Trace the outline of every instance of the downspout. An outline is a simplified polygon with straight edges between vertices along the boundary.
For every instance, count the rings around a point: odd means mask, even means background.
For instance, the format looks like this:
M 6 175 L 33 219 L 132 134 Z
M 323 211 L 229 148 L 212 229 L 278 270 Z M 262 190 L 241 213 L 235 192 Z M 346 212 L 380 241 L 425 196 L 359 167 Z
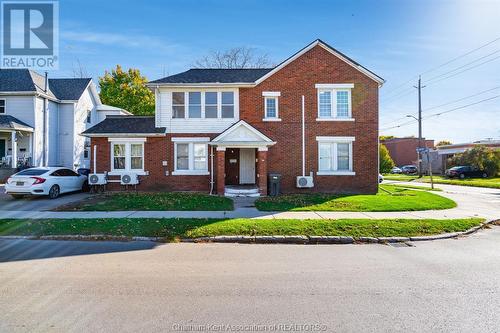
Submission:
M 210 166 L 210 195 L 213 195 L 214 183 L 214 154 L 213 152 L 215 147 L 210 145 L 211 168 Z
M 96 166 L 96 157 L 97 149 L 97 145 L 94 145 L 93 148 L 93 173 L 97 173 Z
M 305 98 L 303 94 L 302 96 L 302 175 L 304 178 L 305 174 Z
M 47 158 L 47 107 L 48 101 L 46 95 L 47 97 L 48 87 L 48 72 L 45 72 L 45 84 L 44 91 L 45 95 L 43 101 L 43 132 L 42 153 L 43 151 L 42 160 L 42 165 L 46 167 L 48 163 Z

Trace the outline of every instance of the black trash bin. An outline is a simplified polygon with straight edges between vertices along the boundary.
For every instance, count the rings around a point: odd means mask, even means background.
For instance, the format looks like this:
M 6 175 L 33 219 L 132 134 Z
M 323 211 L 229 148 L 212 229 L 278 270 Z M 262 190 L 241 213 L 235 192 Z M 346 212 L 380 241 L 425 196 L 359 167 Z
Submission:
M 268 187 L 269 195 L 271 196 L 275 196 L 279 195 L 281 190 L 280 191 L 281 184 L 280 186 L 282 175 L 277 173 L 269 173 L 268 178 Z

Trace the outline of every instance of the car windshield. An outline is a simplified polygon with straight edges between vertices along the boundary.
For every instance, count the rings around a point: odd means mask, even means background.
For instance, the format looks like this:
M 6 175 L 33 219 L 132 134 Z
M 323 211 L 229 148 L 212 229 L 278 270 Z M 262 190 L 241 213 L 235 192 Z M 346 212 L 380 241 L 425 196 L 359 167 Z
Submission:
M 47 172 L 49 170 L 43 169 L 27 169 L 15 174 L 18 176 L 38 176 L 43 174 Z

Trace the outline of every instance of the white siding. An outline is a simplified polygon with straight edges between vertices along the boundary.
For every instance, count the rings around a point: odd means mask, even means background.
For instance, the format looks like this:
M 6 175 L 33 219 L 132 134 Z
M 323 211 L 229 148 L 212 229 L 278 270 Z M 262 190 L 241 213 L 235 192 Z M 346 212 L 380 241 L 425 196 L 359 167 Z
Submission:
M 43 162 L 43 99 L 36 97 L 31 97 L 35 100 L 34 119 L 35 119 L 34 124 L 34 129 L 33 150 L 33 166 L 41 166 Z
M 33 109 L 34 109 L 34 100 L 33 96 L 0 96 L 0 99 L 5 99 L 6 103 L 6 112 L 5 114 L 13 116 L 22 121 L 33 127 L 35 125 Z
M 73 168 L 73 154 L 74 132 L 74 113 L 75 103 L 66 103 L 64 104 L 60 104 L 59 111 L 59 161 L 62 166 L 70 167 Z
M 47 144 L 48 152 L 47 166 L 56 166 L 60 165 L 59 158 L 59 137 L 59 104 L 48 100 L 48 108 L 47 112 L 48 124 L 47 130 L 48 130 L 47 136 L 48 140 Z
M 239 120 L 239 93 L 238 89 L 222 89 L 218 88 L 208 89 L 197 89 L 195 88 L 191 89 L 181 88 L 175 89 L 167 88 L 169 89 L 161 88 L 160 91 L 159 96 L 156 100 L 156 112 L 158 113 L 156 116 L 157 127 L 166 127 L 168 133 L 219 133 L 223 131 Z M 205 119 L 201 118 L 191 119 L 172 119 L 172 91 L 234 91 L 234 118 L 230 119 Z
M 92 94 L 90 88 L 87 88 L 80 98 L 76 106 L 74 116 L 74 133 L 73 156 L 73 167 L 78 168 L 88 168 L 90 165 L 90 159 L 84 159 L 84 147 L 86 138 L 80 134 L 88 128 L 92 126 L 97 121 L 96 108 L 97 103 Z M 87 114 L 88 110 L 91 110 L 92 114 L 91 124 L 86 123 Z

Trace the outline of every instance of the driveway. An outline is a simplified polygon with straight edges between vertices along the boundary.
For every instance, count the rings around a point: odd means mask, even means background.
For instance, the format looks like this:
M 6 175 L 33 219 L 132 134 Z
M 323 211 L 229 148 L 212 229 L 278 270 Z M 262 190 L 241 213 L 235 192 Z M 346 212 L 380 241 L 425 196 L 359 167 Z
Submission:
M 12 198 L 10 195 L 5 194 L 4 185 L 0 185 L 0 211 L 42 211 L 51 210 L 61 205 L 79 201 L 89 197 L 89 193 L 79 193 L 62 194 L 58 199 L 49 199 L 45 196 L 32 196 L 17 200 Z
M 106 332 L 113 331 L 136 332 L 188 331 L 189 325 L 248 325 L 318 325 L 327 332 L 497 332 L 500 325 L 500 227 L 494 227 L 465 238 L 415 243 L 415 247 L 395 247 L 384 245 L 318 245 L 166 244 L 162 245 L 146 242 L 80 242 L 5 240 L 0 241 L 0 312 L 0 331 L 7 332 Z

